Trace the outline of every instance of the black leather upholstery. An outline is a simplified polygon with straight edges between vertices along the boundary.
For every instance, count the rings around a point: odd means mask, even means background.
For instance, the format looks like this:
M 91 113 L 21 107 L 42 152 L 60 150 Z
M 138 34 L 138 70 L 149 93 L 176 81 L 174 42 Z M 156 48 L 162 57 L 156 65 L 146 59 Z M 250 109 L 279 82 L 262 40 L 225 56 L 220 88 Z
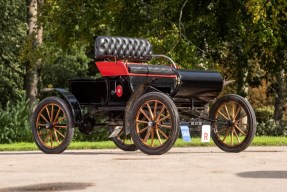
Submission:
M 132 61 L 147 61 L 151 59 L 152 55 L 152 46 L 147 40 L 139 38 L 117 37 L 104 36 L 100 36 L 96 38 L 95 47 L 95 58 L 98 59 L 104 59 L 114 57 L 118 60 L 122 59 Z
M 141 74 L 149 74 L 166 75 L 175 75 L 174 68 L 173 68 L 169 66 L 155 65 L 151 65 L 133 64 L 129 64 L 128 67 L 128 69 L 130 73 Z

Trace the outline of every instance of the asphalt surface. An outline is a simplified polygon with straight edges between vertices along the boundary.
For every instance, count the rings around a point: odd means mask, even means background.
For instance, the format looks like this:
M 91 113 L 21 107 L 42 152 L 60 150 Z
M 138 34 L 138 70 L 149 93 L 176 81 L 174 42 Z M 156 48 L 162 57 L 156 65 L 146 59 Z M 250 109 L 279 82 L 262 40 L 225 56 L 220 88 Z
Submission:
M 287 190 L 287 147 L 249 147 L 246 151 L 239 153 L 226 153 L 215 147 L 193 147 L 191 148 L 173 148 L 166 154 L 159 156 L 149 156 L 144 154 L 139 151 L 135 152 L 124 152 L 120 150 L 87 150 L 67 151 L 58 155 L 47 155 L 39 151 L 33 152 L 0 152 L 0 192 L 21 191 L 99 191 L 127 192 L 158 191 L 162 192 L 173 191 L 187 192 L 194 191 L 218 191 L 222 192 L 229 191 L 242 191 L 246 192 L 253 191 L 259 192 L 270 191 L 274 191 L 278 192 Z

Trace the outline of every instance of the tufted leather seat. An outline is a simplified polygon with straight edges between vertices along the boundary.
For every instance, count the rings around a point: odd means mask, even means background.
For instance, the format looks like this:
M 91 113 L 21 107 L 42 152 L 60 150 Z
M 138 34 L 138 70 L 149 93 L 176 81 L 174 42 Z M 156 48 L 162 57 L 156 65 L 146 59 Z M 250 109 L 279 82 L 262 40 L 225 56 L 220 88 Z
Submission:
M 98 59 L 104 59 L 114 57 L 118 60 L 122 59 L 132 61 L 147 61 L 151 59 L 152 55 L 152 47 L 150 43 L 146 40 L 141 38 L 116 37 L 105 36 L 100 36 L 96 38 L 95 47 L 95 58 Z

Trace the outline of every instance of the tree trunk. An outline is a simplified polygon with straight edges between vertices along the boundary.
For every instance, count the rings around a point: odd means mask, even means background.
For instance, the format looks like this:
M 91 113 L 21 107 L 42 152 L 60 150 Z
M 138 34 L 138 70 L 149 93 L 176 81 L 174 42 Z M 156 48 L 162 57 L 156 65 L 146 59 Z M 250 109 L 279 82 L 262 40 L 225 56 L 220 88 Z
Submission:
M 38 9 L 39 5 L 44 2 L 41 0 L 27 0 L 28 14 L 28 35 L 31 38 L 33 46 L 33 50 L 30 51 L 35 51 L 42 44 L 42 40 L 43 30 L 42 26 L 39 26 L 37 22 L 38 16 Z M 41 63 L 41 59 L 36 59 L 38 60 L 31 60 L 27 63 L 26 68 L 26 80 L 25 84 L 26 94 L 29 100 L 29 104 L 32 108 L 36 100 L 36 97 L 38 93 L 38 83 L 39 79 L 38 76 L 38 68 Z
M 274 119 L 279 125 L 279 121 L 282 119 L 283 113 L 283 109 L 285 97 L 285 92 L 284 92 L 286 84 L 285 79 L 285 70 L 283 69 L 278 73 L 277 78 L 278 86 L 277 93 L 275 97 L 274 109 Z

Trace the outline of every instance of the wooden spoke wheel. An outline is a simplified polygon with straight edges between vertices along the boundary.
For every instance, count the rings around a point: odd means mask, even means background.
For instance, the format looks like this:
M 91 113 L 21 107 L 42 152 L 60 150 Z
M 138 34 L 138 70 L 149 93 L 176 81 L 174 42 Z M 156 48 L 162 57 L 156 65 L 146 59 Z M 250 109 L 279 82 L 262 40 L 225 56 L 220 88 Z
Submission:
M 245 150 L 251 143 L 254 137 L 256 130 L 256 119 L 254 111 L 249 102 L 242 97 L 238 95 L 227 95 L 217 100 L 210 112 L 210 119 L 215 121 L 212 124 L 212 128 L 211 135 L 213 140 L 218 147 L 224 151 L 229 152 L 239 152 Z
M 126 135 L 124 131 L 124 127 L 120 132 L 117 137 L 115 137 L 111 138 L 111 139 L 118 148 L 124 151 L 136 151 L 137 149 L 136 145 L 134 144 L 133 140 L 132 140 L 130 135 Z
M 172 146 L 176 140 L 178 135 L 179 125 L 179 117 L 177 109 L 175 105 L 171 99 L 166 95 L 162 93 L 156 92 L 152 92 L 144 95 L 136 102 L 132 110 L 132 115 L 131 119 L 133 127 L 130 131 L 135 144 L 141 151 L 147 154 L 156 155 L 162 154 L 168 151 Z
M 57 97 L 50 97 L 43 99 L 36 108 L 33 114 L 32 119 L 32 131 L 34 139 L 36 143 L 40 150 L 41 150 L 45 153 L 60 153 L 64 151 L 68 146 L 73 136 L 74 131 L 73 126 L 72 116 L 70 110 L 65 101 Z

